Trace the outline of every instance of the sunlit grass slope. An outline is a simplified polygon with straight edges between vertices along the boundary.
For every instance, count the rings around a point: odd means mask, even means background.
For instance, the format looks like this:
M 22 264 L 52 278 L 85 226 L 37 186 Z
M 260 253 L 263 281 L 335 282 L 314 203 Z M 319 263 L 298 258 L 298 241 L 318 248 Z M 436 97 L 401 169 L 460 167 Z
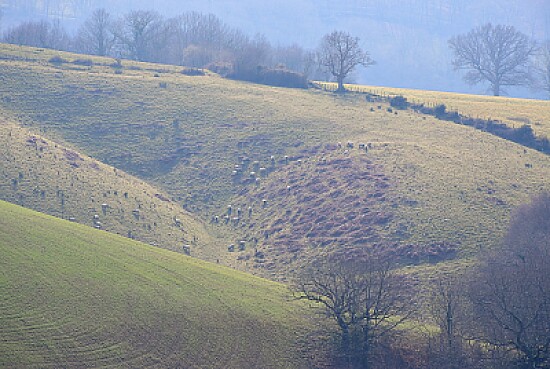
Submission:
M 303 306 L 288 300 L 286 288 L 281 285 L 114 235 L 31 211 L 9 203 L 0 202 L 0 368 L 140 368 L 293 368 L 304 367 L 296 342 L 306 330 L 301 316 Z
M 16 122 L 30 126 L 48 136 L 67 142 L 92 156 L 150 182 L 166 191 L 179 203 L 210 221 L 216 215 L 221 221 L 212 226 L 237 246 L 241 240 L 246 240 L 246 251 L 230 253 L 224 244 L 218 256 L 221 262 L 250 270 L 254 265 L 257 251 L 264 253 L 261 263 L 277 270 L 281 261 L 292 263 L 301 259 L 300 247 L 332 249 L 353 241 L 356 248 L 365 248 L 386 240 L 399 247 L 410 244 L 423 246 L 448 242 L 456 247 L 458 257 L 471 257 L 481 248 L 495 246 L 503 232 L 512 208 L 540 191 L 550 189 L 550 160 L 548 156 L 472 128 L 442 121 L 410 111 L 389 112 L 387 104 L 366 102 L 363 96 L 278 88 L 226 80 L 216 76 L 185 76 L 177 68 L 123 61 L 119 71 L 108 65 L 113 60 L 96 58 L 90 68 L 72 63 L 83 56 L 1 45 L 0 105 Z M 238 221 L 225 223 L 228 204 L 243 212 Z M 355 219 L 367 213 L 372 226 L 356 229 Z M 53 64 L 47 60 L 58 53 L 67 63 Z M 368 154 L 358 148 L 360 142 L 370 144 Z M 307 222 L 318 229 L 313 233 L 299 222 Z M 346 141 L 355 142 L 354 148 L 346 152 Z M 337 163 L 349 157 L 354 161 L 341 166 Z M 327 166 L 317 166 L 328 156 Z M 350 231 L 357 236 L 349 240 Z M 514 116 L 523 113 L 519 107 Z
M 519 127 L 525 124 L 529 124 L 537 135 L 545 136 L 550 138 L 550 101 L 478 95 L 430 91 L 397 88 L 354 85 L 347 86 L 351 91 L 366 92 L 388 96 L 403 95 L 411 102 L 428 104 L 432 105 L 445 104 L 448 110 L 456 111 L 465 116 L 470 116 L 474 118 L 499 120 L 513 127 Z
M 213 259 L 219 250 L 215 250 L 216 241 L 212 239 L 202 223 L 169 198 L 167 194 L 122 171 L 101 163 L 74 150 L 47 139 L 0 117 L 0 199 L 15 203 L 45 213 L 115 233 L 161 247 L 181 252 L 186 251 L 206 259 Z

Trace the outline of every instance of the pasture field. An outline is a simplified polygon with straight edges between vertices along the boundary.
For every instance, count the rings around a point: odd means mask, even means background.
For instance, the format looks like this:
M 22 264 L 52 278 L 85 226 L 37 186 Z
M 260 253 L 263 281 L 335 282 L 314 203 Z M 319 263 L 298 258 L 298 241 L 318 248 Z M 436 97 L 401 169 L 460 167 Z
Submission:
M 392 96 L 401 95 L 407 98 L 411 103 L 435 106 L 444 103 L 449 111 L 456 111 L 465 116 L 469 116 L 474 118 L 498 120 L 512 127 L 517 128 L 525 124 L 529 124 L 537 135 L 550 138 L 550 101 L 544 100 L 513 98 L 502 96 L 498 97 L 492 96 L 420 90 L 360 85 L 346 85 L 349 90 L 355 92 L 365 92 L 385 96 Z M 322 84 L 336 89 L 334 84 Z
M 280 271 L 295 269 L 308 252 L 334 250 L 351 245 L 358 250 L 374 246 L 403 251 L 413 264 L 429 262 L 433 250 L 455 252 L 454 257 L 469 259 L 483 249 L 496 246 L 507 224 L 511 209 L 543 190 L 550 190 L 550 158 L 546 155 L 469 127 L 457 125 L 411 111 L 391 111 L 386 103 L 369 103 L 360 95 L 336 95 L 321 91 L 277 88 L 223 79 L 217 75 L 187 76 L 181 73 L 181 68 L 122 61 L 122 68 L 111 67 L 112 60 L 92 58 L 94 65 L 84 66 L 73 63 L 80 55 L 1 45 L 0 50 L 0 108 L 11 121 L 135 176 L 161 189 L 174 201 L 207 222 L 212 235 L 221 237 L 226 243 L 218 246 L 220 262 L 234 267 L 282 278 Z M 229 252 L 227 246 L 244 240 L 246 249 L 238 252 Z M 230 204 L 235 211 L 240 207 L 243 217 L 231 214 L 229 222 L 224 220 Z M 533 102 L 534 110 L 543 115 L 548 102 Z M 524 110 L 511 107 L 507 116 L 520 117 Z M 55 64 L 49 61 L 53 55 L 61 55 L 66 62 Z M 355 229 L 354 221 L 364 218 L 364 228 Z M 359 149 L 359 142 L 369 145 L 368 153 Z M 347 141 L 354 142 L 353 148 L 346 148 Z
M 305 305 L 289 299 L 287 288 L 282 285 L 95 229 L 42 214 L 5 202 L 0 202 L 0 355 L 0 368 L 45 368 L 76 367 L 131 368 L 140 367 L 163 368 L 309 368 L 301 348 L 310 323 L 303 316 Z
M 217 243 L 201 221 L 172 201 L 166 193 L 149 185 L 134 177 L 82 154 L 75 150 L 49 140 L 5 119 L 0 118 L 0 199 L 33 209 L 51 215 L 115 233 L 160 247 L 180 252 L 187 252 L 208 260 L 214 260 L 219 251 L 214 249 Z

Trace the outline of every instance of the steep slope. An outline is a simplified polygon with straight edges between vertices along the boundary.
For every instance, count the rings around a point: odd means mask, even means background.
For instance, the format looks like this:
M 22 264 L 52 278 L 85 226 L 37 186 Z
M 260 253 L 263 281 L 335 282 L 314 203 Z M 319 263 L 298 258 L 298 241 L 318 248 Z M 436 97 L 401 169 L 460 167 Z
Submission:
M 38 211 L 145 242 L 157 246 L 180 252 L 185 252 L 211 260 L 217 253 L 215 240 L 211 237 L 203 224 L 170 199 L 167 194 L 122 171 L 101 163 L 74 150 L 58 144 L 0 117 L 0 199 L 21 205 Z
M 107 367 L 128 368 L 142 367 L 161 368 L 305 368 L 296 342 L 306 331 L 306 325 L 300 314 L 302 305 L 287 300 L 287 290 L 281 285 L 210 264 L 104 232 L 44 215 L 0 201 L 0 330 L 0 367 L 11 368 Z
M 479 249 L 496 245 L 503 231 L 512 207 L 526 201 L 533 194 L 550 187 L 550 160 L 548 156 L 465 126 L 456 125 L 411 111 L 395 112 L 385 103 L 373 103 L 358 95 L 339 96 L 323 92 L 282 89 L 225 80 L 215 76 L 190 77 L 180 74 L 178 68 L 127 62 L 117 71 L 108 65 L 112 60 L 95 58 L 93 67 L 83 67 L 72 62 L 83 56 L 60 54 L 68 62 L 55 65 L 47 61 L 55 52 L 25 48 L 1 46 L 6 59 L 1 61 L 0 107 L 23 123 L 73 145 L 90 155 L 133 174 L 162 188 L 181 204 L 212 222 L 214 230 L 228 240 L 217 256 L 221 262 L 249 270 L 267 270 L 269 274 L 293 268 L 306 252 L 335 250 L 350 244 L 358 250 L 379 246 L 412 264 L 474 256 Z M 368 153 L 360 147 L 360 143 L 368 144 Z

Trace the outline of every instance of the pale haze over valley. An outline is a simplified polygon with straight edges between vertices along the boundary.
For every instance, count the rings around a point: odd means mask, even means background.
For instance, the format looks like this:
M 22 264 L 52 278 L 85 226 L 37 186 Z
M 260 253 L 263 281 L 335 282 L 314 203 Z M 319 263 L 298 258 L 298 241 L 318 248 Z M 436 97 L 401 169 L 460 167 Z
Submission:
M 59 18 L 68 29 L 75 28 L 95 9 L 104 7 L 114 15 L 121 15 L 132 9 L 156 10 L 168 17 L 189 11 L 215 14 L 228 24 L 243 31 L 249 35 L 263 34 L 274 46 L 296 44 L 308 49 L 315 49 L 324 34 L 336 29 L 347 31 L 360 38 L 362 47 L 369 52 L 377 64 L 369 68 L 358 70 L 350 80 L 362 84 L 483 94 L 488 92 L 488 85 L 480 84 L 472 87 L 464 83 L 460 74 L 453 70 L 448 42 L 453 35 L 464 33 L 473 28 L 489 22 L 514 26 L 518 30 L 540 42 L 550 37 L 550 2 L 543 0 L 391 0 L 353 0 L 345 1 L 323 0 L 319 1 L 307 0 L 294 1 L 284 0 L 269 2 L 222 0 L 157 1 L 59 0 L 39 1 L 17 0 L 0 0 L 4 14 L 3 30 L 24 20 L 45 18 Z M 545 96 L 528 88 L 511 88 L 506 91 L 509 96 L 541 98 Z

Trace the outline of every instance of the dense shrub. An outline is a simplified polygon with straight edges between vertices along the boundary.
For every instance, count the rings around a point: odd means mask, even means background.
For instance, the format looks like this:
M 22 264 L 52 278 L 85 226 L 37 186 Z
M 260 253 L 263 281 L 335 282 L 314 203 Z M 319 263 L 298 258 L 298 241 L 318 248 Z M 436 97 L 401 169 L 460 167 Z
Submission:
M 90 59 L 77 59 L 72 62 L 72 63 L 76 65 L 87 66 L 93 66 L 93 61 Z
M 232 74 L 234 69 L 232 64 L 228 62 L 215 62 L 208 64 L 206 68 L 207 69 L 214 73 L 218 74 L 223 77 L 226 77 Z
M 186 68 L 182 70 L 181 73 L 187 76 L 205 76 L 205 72 L 201 69 L 195 68 Z
M 50 63 L 55 64 L 62 64 L 67 62 L 67 60 L 59 56 L 55 56 L 49 59 L 49 61 Z
M 121 59 L 116 59 L 109 65 L 113 68 L 118 69 L 124 68 L 123 67 Z
M 390 99 L 390 105 L 394 108 L 401 110 L 404 110 L 408 108 L 409 106 L 409 104 L 404 96 L 399 95 L 391 98 Z
M 447 114 L 446 107 L 444 104 L 439 104 L 441 105 L 437 105 L 434 109 L 434 113 L 436 117 L 440 119 L 446 117 L 446 112 Z
M 308 85 L 307 79 L 302 74 L 283 68 L 273 68 L 258 66 L 257 68 L 253 69 L 240 70 L 229 75 L 230 78 L 278 87 L 299 88 L 307 89 Z

